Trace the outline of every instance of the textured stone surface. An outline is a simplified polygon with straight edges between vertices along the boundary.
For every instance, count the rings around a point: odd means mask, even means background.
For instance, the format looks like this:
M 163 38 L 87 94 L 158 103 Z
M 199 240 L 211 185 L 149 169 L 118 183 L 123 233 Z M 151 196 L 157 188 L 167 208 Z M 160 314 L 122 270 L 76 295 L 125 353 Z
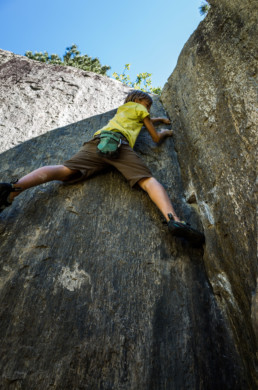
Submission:
M 153 389 L 173 389 L 200 388 L 203 382 L 206 389 L 224 386 L 230 388 L 245 383 L 240 361 L 221 312 L 213 296 L 202 260 L 202 250 L 189 247 L 186 243 L 171 238 L 158 212 L 144 193 L 137 189 L 132 190 L 117 172 L 109 172 L 77 185 L 69 186 L 50 183 L 23 193 L 12 207 L 1 214 L 1 305 L 1 388 L 6 389 Z M 1 165 L 4 169 L 4 179 L 20 175 L 43 164 L 61 163 L 113 115 L 113 111 L 47 133 L 1 154 Z M 137 149 L 157 177 L 166 187 L 180 214 L 186 219 L 198 220 L 183 198 L 183 189 L 172 139 L 157 147 L 143 130 Z M 157 101 L 153 109 L 154 115 L 165 115 L 161 106 Z
M 229 390 L 256 389 L 254 368 L 255 342 L 251 317 L 252 295 L 255 291 L 255 254 L 253 185 L 254 137 L 252 133 L 254 122 L 252 105 L 254 101 L 252 53 L 254 48 L 254 33 L 249 6 L 232 8 L 236 1 L 220 2 L 222 9 L 214 9 L 186 44 L 176 69 L 164 90 L 162 98 L 173 123 L 176 139 L 167 139 L 160 147 L 154 144 L 144 129 L 135 148 L 167 190 L 179 215 L 199 227 L 203 224 L 207 241 L 204 250 L 191 248 L 186 242 L 170 237 L 159 213 L 145 194 L 138 189 L 131 189 L 124 179 L 115 171 L 97 176 L 83 183 L 69 186 L 57 183 L 50 183 L 25 192 L 0 217 L 0 337 L 1 347 L 0 370 L 0 388 L 11 390 L 69 390 L 73 389 L 100 390 L 177 390 L 196 389 Z M 113 108 L 122 102 L 127 89 L 119 84 L 100 76 L 85 77 L 85 71 L 48 66 L 0 52 L 1 76 L 5 80 L 3 102 L 4 133 L 8 135 L 0 158 L 1 180 L 10 180 L 43 165 L 60 163 L 77 151 L 81 144 L 86 140 L 114 114 Z M 83 104 L 69 104 L 64 85 L 68 77 L 69 83 L 79 85 L 77 96 L 85 97 L 85 83 L 90 82 L 89 91 L 92 99 L 85 108 L 97 101 L 99 111 L 81 111 Z M 156 116 L 164 115 L 164 110 L 157 98 L 151 113 Z M 35 102 L 33 85 L 42 87 L 41 105 Z M 20 137 L 13 129 L 20 128 L 20 121 L 27 130 Z M 30 84 L 22 81 L 20 90 L 16 77 L 26 81 L 29 68 Z M 10 73 L 15 63 L 19 65 L 19 73 Z M 33 134 L 31 129 L 31 114 L 34 119 Z
M 46 67 L 44 64 L 0 49 L 0 80 L 1 84 L 0 91 L 0 152 L 7 150 L 11 147 L 51 130 L 116 108 L 121 102 L 121 96 L 127 89 L 123 84 L 104 76 L 70 67 L 56 66 L 52 65 Z
M 186 44 L 181 54 L 176 68 L 163 89 L 162 101 L 172 120 L 175 131 L 175 143 L 186 194 L 190 203 L 199 210 L 205 230 L 206 240 L 204 259 L 205 268 L 217 301 L 232 328 L 232 335 L 251 379 L 255 375 L 254 366 L 255 344 L 253 329 L 258 334 L 257 309 L 257 284 L 255 279 L 257 268 L 257 245 L 255 187 L 256 171 L 257 127 L 257 1 L 213 1 L 211 11 Z

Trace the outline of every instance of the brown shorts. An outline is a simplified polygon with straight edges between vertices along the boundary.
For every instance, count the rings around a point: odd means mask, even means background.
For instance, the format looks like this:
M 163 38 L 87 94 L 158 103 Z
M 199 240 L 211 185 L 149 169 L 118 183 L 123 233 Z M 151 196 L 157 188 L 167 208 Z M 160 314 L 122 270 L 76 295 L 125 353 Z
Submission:
M 70 182 L 84 180 L 95 174 L 104 170 L 109 166 L 115 167 L 129 182 L 132 188 L 140 179 L 151 177 L 153 176 L 151 172 L 136 153 L 128 144 L 124 143 L 120 146 L 118 158 L 110 159 L 99 155 L 97 151 L 97 146 L 99 142 L 99 138 L 95 138 L 85 143 L 78 153 L 63 163 L 63 165 L 73 170 L 78 170 L 81 174 L 79 178 L 75 180 L 71 180 Z

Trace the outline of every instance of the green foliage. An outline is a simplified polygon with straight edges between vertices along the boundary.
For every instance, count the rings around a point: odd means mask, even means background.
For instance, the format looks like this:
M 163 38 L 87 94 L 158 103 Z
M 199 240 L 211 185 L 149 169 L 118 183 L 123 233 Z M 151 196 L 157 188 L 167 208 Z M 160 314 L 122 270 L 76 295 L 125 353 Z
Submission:
M 50 64 L 68 66 L 72 66 L 83 70 L 88 71 L 94 72 L 102 75 L 106 75 L 106 72 L 111 68 L 108 66 L 102 66 L 98 58 L 93 58 L 86 55 L 82 55 L 78 49 L 77 45 L 73 44 L 71 47 L 67 47 L 64 55 L 63 56 L 63 61 L 57 54 L 53 54 L 49 55 L 47 52 L 41 53 L 43 52 L 35 52 L 34 54 L 30 51 L 25 52 L 25 56 L 31 59 Z
M 202 4 L 199 8 L 201 16 L 202 15 L 206 15 L 208 12 L 210 8 L 210 5 L 206 3 L 202 3 Z
M 111 68 L 108 66 L 102 66 L 98 58 L 92 58 L 87 55 L 82 55 L 78 49 L 77 45 L 73 44 L 71 47 L 67 47 L 62 59 L 56 54 L 49 55 L 48 52 L 38 52 L 32 53 L 32 51 L 26 51 L 25 56 L 31 59 L 39 61 L 44 63 L 58 65 L 67 66 L 71 66 L 87 71 L 91 71 L 99 74 L 106 75 L 106 72 Z M 130 70 L 130 64 L 126 64 L 123 73 L 119 75 L 115 71 L 112 76 L 117 80 L 121 81 L 124 84 L 133 88 L 138 89 L 143 91 L 160 95 L 161 93 L 161 87 L 153 87 L 151 78 L 152 74 L 146 72 L 138 74 L 135 81 L 131 81 L 130 76 L 126 72 Z
M 146 72 L 138 74 L 135 81 L 131 81 L 130 77 L 126 72 L 130 70 L 130 64 L 125 64 L 124 70 L 122 74 L 118 75 L 115 71 L 112 76 L 117 80 L 122 82 L 124 84 L 133 88 L 147 92 L 156 94 L 160 95 L 161 93 L 161 87 L 153 87 L 151 78 L 152 74 Z

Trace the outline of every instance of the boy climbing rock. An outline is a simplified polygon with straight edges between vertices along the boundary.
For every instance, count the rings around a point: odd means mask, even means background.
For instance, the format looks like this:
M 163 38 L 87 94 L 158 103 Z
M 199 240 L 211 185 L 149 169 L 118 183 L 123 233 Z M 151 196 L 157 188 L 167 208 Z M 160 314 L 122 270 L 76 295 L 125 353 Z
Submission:
M 165 138 L 172 136 L 173 132 L 170 130 L 164 129 L 158 132 L 155 129 L 154 124 L 158 122 L 166 124 L 170 124 L 169 120 L 165 118 L 151 118 L 149 113 L 152 103 L 152 98 L 145 92 L 134 90 L 128 94 L 123 105 L 119 107 L 116 114 L 105 127 L 97 131 L 92 139 L 84 144 L 77 154 L 72 157 L 61 165 L 45 166 L 35 170 L 13 183 L 0 183 L 0 212 L 12 204 L 15 197 L 25 190 L 38 185 L 55 180 L 66 182 L 75 182 L 80 180 L 84 180 L 95 174 L 104 170 L 109 165 L 114 166 L 128 181 L 131 187 L 137 184 L 147 193 L 166 219 L 169 229 L 173 235 L 183 237 L 196 244 L 202 244 L 204 241 L 204 235 L 200 232 L 192 228 L 178 217 L 169 198 L 167 193 L 164 188 L 153 176 L 149 169 L 135 152 L 133 148 L 143 125 L 144 125 L 150 134 L 154 142 L 158 143 Z

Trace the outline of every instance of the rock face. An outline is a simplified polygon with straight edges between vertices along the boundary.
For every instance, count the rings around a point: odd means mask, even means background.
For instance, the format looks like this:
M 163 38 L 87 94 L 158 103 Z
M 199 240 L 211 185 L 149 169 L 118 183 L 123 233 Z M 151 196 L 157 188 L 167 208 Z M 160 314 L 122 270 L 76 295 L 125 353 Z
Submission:
M 68 186 L 55 182 L 26 191 L 17 198 L 13 206 L 0 215 L 1 253 L 0 289 L 1 389 L 116 390 L 255 389 L 255 340 L 251 317 L 252 295 L 255 291 L 255 270 L 253 204 L 252 192 L 253 124 L 251 105 L 253 93 L 251 74 L 248 93 L 244 94 L 244 83 L 252 63 L 237 55 L 238 45 L 219 71 L 214 49 L 226 51 L 235 36 L 235 13 L 229 0 L 218 9 L 216 5 L 185 46 L 177 68 L 164 89 L 162 100 L 173 122 L 175 141 L 169 138 L 160 146 L 155 145 L 146 131 L 142 131 L 135 149 L 166 188 L 180 216 L 200 228 L 204 227 L 206 238 L 204 249 L 191 248 L 185 241 L 171 237 L 159 213 L 146 194 L 136 188 L 132 190 L 120 174 L 114 171 L 94 177 L 83 183 Z M 1 52 L 1 74 L 5 81 L 3 115 L 6 131 L 10 133 L 10 141 L 7 137 L 0 157 L 1 181 L 13 179 L 41 166 L 62 163 L 114 115 L 114 106 L 121 104 L 129 89 L 104 77 L 74 69 L 49 66 Z M 87 89 L 98 106 L 95 111 L 81 111 L 83 104 L 70 104 L 64 93 L 67 78 L 69 83 L 79 86 L 75 95 L 85 102 L 88 98 Z M 251 18 L 241 19 L 241 13 L 238 22 L 241 46 L 249 46 L 248 53 L 252 54 Z M 26 110 L 33 106 L 34 132 L 17 136 L 11 131 L 23 123 L 23 128 L 30 129 L 31 112 Z M 31 80 L 20 89 L 10 71 L 17 59 L 19 80 Z M 151 115 L 164 117 L 165 111 L 156 97 Z M 35 102 L 34 90 L 30 85 L 40 85 L 45 94 L 39 97 L 42 105 Z M 10 110 L 18 112 L 16 119 L 7 120 Z M 229 60 L 242 62 L 242 68 L 230 65 Z M 213 47 L 214 53 L 206 50 L 206 46 Z M 60 117 L 68 123 L 63 128 Z
M 1 140 L 0 153 L 29 139 L 45 133 L 50 130 L 114 109 L 121 103 L 121 97 L 127 88 L 122 84 L 109 78 L 90 72 L 85 72 L 75 68 L 59 66 L 47 66 L 37 61 L 29 60 L 25 57 L 16 55 L 12 53 L 0 50 L 0 78 L 1 82 L 0 95 L 0 134 Z
M 255 109 L 257 104 L 257 1 L 218 1 L 212 0 L 210 12 L 186 44 L 181 54 L 176 68 L 163 89 L 162 101 L 173 122 L 175 130 L 175 143 L 186 196 L 189 202 L 199 210 L 205 230 L 207 243 L 205 248 L 204 261 L 206 271 L 218 304 L 223 311 L 228 322 L 231 323 L 232 336 L 251 379 L 254 374 L 254 365 L 255 344 L 252 327 L 258 333 L 258 324 L 257 319 L 258 301 L 255 278 L 257 266 L 255 181 L 256 177 L 257 117 Z

